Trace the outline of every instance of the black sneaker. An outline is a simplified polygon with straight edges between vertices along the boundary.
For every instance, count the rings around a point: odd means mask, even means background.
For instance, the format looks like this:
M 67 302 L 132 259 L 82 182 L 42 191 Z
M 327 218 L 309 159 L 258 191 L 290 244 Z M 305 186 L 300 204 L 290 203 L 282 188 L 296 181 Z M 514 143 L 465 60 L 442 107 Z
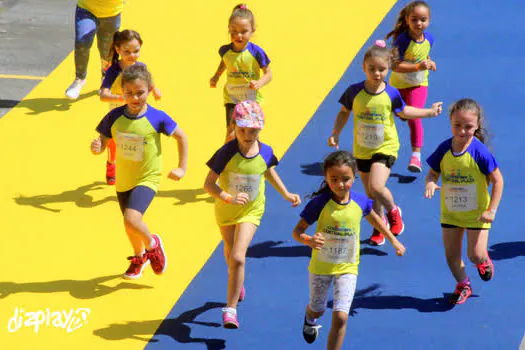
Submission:
M 303 336 L 306 342 L 310 344 L 314 342 L 318 336 L 319 332 L 319 328 L 323 327 L 320 325 L 309 325 L 306 320 L 306 318 L 304 319 L 303 330 Z
M 472 289 L 471 288 L 470 283 L 465 284 L 461 283 L 458 283 L 454 292 L 449 299 L 450 304 L 463 304 L 470 297 L 472 293 Z
M 483 263 L 479 264 L 476 264 L 480 278 L 484 281 L 488 281 L 492 279 L 494 272 L 494 266 L 489 256 L 487 254 L 487 258 Z

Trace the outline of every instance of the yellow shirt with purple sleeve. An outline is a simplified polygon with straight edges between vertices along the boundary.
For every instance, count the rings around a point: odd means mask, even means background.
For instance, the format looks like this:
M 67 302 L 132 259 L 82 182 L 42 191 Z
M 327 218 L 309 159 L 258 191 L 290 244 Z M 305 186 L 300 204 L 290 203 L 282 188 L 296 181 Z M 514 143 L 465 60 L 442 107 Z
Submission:
M 175 131 L 178 124 L 164 112 L 148 105 L 145 113 L 138 116 L 130 116 L 126 111 L 126 104 L 109 112 L 98 125 L 96 130 L 105 137 L 114 139 L 116 143 L 116 192 L 126 192 L 138 186 L 147 186 L 156 192 L 160 181 L 162 168 L 162 153 L 160 135 L 162 133 L 170 137 Z
M 124 4 L 124 0 L 78 0 L 78 7 L 85 9 L 92 13 L 95 16 L 99 18 L 104 18 L 116 16 L 123 10 Z
M 123 95 L 122 84 L 121 77 L 122 79 L 122 69 L 119 62 L 115 62 L 109 67 L 104 76 L 101 86 L 101 88 L 108 88 L 113 95 Z M 111 110 L 118 107 L 123 105 L 125 103 L 123 102 L 110 102 L 109 107 Z M 138 62 L 134 64 L 146 66 L 144 63 Z
M 399 141 L 394 119 L 394 115 L 403 111 L 405 104 L 398 90 L 386 83 L 384 90 L 376 94 L 373 94 L 367 91 L 363 82 L 352 85 L 344 92 L 339 101 L 342 105 L 354 114 L 354 129 L 353 152 L 355 157 L 359 159 L 371 159 L 374 154 L 380 153 L 396 157 L 399 149 Z
M 271 147 L 263 143 L 259 142 L 259 153 L 252 157 L 247 157 L 242 154 L 239 148 L 237 140 L 232 140 L 217 151 L 207 163 L 208 167 L 217 174 L 219 175 L 219 187 L 233 196 L 241 192 L 247 193 L 249 197 L 249 203 L 243 206 L 227 204 L 220 200 L 215 200 L 215 211 L 217 224 L 220 226 L 234 225 L 243 222 L 250 222 L 259 226 L 265 207 L 265 180 L 264 173 L 270 168 L 277 165 L 278 161 Z
M 408 32 L 402 32 L 393 44 L 399 53 L 399 60 L 402 61 L 415 64 L 427 59 L 429 56 L 434 40 L 432 35 L 428 32 L 424 32 L 424 39 L 420 42 L 415 41 L 409 36 Z M 401 89 L 419 86 L 428 86 L 428 70 L 421 70 L 421 71 L 401 73 L 392 71 L 390 78 L 390 84 L 396 88 Z
M 483 212 L 488 209 L 490 198 L 488 190 L 488 175 L 498 168 L 495 158 L 481 141 L 474 137 L 467 149 L 461 154 L 452 153 L 452 138 L 442 142 L 434 152 L 427 159 L 428 165 L 435 171 L 441 174 L 442 184 L 440 193 L 441 201 L 441 223 L 466 228 L 491 228 L 490 223 L 484 223 L 477 220 Z
M 263 100 L 261 93 L 257 90 L 250 89 L 250 81 L 255 80 L 259 80 L 261 76 L 260 71 L 269 65 L 270 60 L 264 50 L 257 45 L 250 42 L 245 49 L 239 52 L 234 51 L 232 43 L 223 46 L 219 49 L 219 53 L 226 67 L 227 75 L 227 81 L 224 87 L 224 91 L 223 95 L 225 104 L 231 103 L 236 104 L 245 100 L 252 100 L 261 104 Z
M 349 201 L 345 203 L 339 203 L 333 199 L 331 191 L 327 191 L 310 200 L 300 215 L 310 226 L 317 221 L 316 232 L 322 233 L 325 239 L 325 243 L 321 250 L 312 249 L 312 255 L 309 266 L 309 271 L 313 274 L 326 275 L 349 274 L 358 274 L 358 267 L 360 259 L 360 225 L 362 217 L 367 216 L 372 209 L 373 201 L 364 195 L 351 191 Z

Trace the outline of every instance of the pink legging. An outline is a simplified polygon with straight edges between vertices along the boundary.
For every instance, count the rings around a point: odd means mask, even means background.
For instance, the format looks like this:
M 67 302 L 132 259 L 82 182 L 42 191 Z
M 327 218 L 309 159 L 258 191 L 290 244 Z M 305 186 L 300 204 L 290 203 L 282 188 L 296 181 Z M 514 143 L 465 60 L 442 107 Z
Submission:
M 428 86 L 418 86 L 416 87 L 407 88 L 403 89 L 399 89 L 402 97 L 407 105 L 419 108 L 424 108 L 426 101 L 428 93 Z M 413 147 L 422 148 L 423 142 L 424 132 L 421 119 L 412 119 L 407 121 L 410 129 L 410 133 L 411 145 Z

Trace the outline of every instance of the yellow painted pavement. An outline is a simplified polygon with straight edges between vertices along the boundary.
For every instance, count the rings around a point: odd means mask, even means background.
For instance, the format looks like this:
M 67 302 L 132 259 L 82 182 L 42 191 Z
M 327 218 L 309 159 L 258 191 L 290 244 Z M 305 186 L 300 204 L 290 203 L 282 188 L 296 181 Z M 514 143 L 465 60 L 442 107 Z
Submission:
M 1 169 L 0 173 L 1 253 L 4 267 L 0 275 L 0 349 L 141 349 L 219 243 L 220 237 L 214 221 L 212 204 L 201 188 L 206 172 L 205 162 L 222 143 L 224 131 L 224 113 L 221 90 L 208 88 L 208 82 L 219 62 L 218 47 L 228 42 L 227 19 L 236 1 L 128 1 L 124 11 L 122 28 L 132 28 L 140 32 L 144 41 L 141 60 L 147 63 L 163 93 L 163 100 L 152 104 L 168 112 L 190 136 L 190 158 L 188 176 L 178 183 L 165 179 L 145 218 L 152 231 L 162 235 L 169 260 L 168 269 L 162 277 L 155 276 L 148 267 L 142 280 L 131 282 L 118 278 L 126 268 L 131 249 L 124 232 L 113 188 L 104 184 L 105 156 L 92 156 L 88 145 L 95 135 L 94 128 L 107 111 L 107 105 L 99 101 L 96 92 L 100 81 L 98 60 L 93 49 L 87 84 L 79 100 L 72 102 L 62 97 L 73 76 L 73 55 L 69 56 L 16 107 L 0 120 Z M 274 81 L 264 88 L 266 125 L 260 139 L 274 147 L 278 156 L 282 156 L 345 70 L 352 59 L 395 1 L 390 0 L 362 1 L 286 1 L 265 0 L 247 3 L 255 13 L 258 28 L 253 41 L 265 49 L 271 59 Z M 128 322 L 137 322 L 151 333 L 142 338 L 109 341 L 97 335 L 97 330 Z M 77 316 L 86 315 L 86 321 L 68 326 L 83 325 L 70 333 L 62 327 L 54 311 L 73 311 L 73 315 L 82 307 L 90 312 L 78 311 Z M 176 144 L 173 139 L 163 138 L 164 156 L 164 174 L 177 163 Z M 41 310 L 40 318 L 46 321 L 38 328 L 30 323 L 31 313 Z M 13 319 L 16 308 L 24 310 L 22 328 Z M 70 316 L 66 313 L 61 317 L 64 323 Z

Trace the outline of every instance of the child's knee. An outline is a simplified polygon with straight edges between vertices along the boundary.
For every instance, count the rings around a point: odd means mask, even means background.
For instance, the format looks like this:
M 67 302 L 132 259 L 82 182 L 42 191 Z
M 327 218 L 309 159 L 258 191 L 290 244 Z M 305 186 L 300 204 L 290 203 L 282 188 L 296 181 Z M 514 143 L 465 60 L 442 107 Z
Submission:
M 332 327 L 342 329 L 340 328 L 345 328 L 347 323 L 348 318 L 348 314 L 346 312 L 342 311 L 333 311 Z
M 126 210 L 123 217 L 125 226 L 129 227 L 136 228 L 142 220 L 142 215 L 139 214 L 141 213 Z
M 316 309 L 314 305 L 314 309 L 313 310 L 311 305 L 308 305 L 307 308 L 307 313 L 310 318 L 319 318 L 324 314 L 325 310 L 324 308 L 320 308 Z
M 475 264 L 480 264 L 484 262 L 486 258 L 485 254 L 480 254 L 476 252 L 469 252 L 468 256 L 470 261 Z
M 230 268 L 234 268 L 243 267 L 245 264 L 245 257 L 243 254 L 235 253 L 230 253 L 229 260 L 229 266 Z

